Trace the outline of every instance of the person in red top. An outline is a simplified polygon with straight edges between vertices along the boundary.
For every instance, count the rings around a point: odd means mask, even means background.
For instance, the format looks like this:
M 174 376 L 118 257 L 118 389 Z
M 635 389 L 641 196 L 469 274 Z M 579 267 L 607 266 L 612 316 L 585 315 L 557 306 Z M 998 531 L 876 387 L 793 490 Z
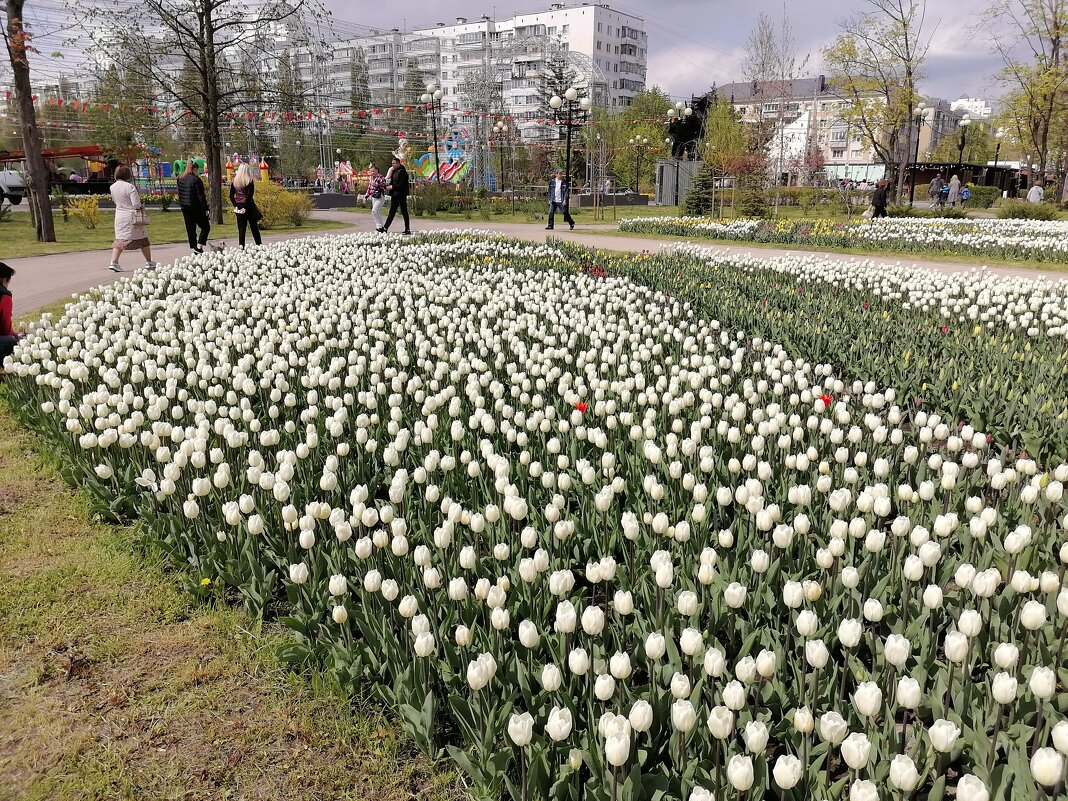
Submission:
M 5 357 L 11 354 L 17 341 L 25 335 L 13 330 L 13 301 L 12 294 L 8 288 L 11 279 L 15 273 L 14 269 L 4 263 L 0 262 L 0 365 Z

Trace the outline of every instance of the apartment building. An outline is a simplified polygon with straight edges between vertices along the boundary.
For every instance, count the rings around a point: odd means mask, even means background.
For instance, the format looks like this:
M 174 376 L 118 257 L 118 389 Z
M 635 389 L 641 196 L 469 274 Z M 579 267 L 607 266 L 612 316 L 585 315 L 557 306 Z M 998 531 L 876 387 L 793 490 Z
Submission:
M 993 115 L 993 110 L 986 100 L 978 98 L 973 98 L 961 97 L 950 104 L 951 110 L 962 114 L 967 112 L 972 119 L 988 119 Z
M 729 101 L 743 120 L 751 123 L 772 122 L 777 126 L 769 148 L 769 155 L 784 180 L 793 181 L 793 167 L 815 148 L 821 154 L 828 179 L 846 178 L 871 181 L 883 176 L 885 169 L 874 149 L 859 130 L 849 124 L 843 112 L 848 104 L 824 75 L 787 82 L 746 82 L 726 84 L 717 88 L 717 96 Z M 963 112 L 954 110 L 946 100 L 932 99 L 925 102 L 919 134 L 918 151 L 921 159 L 933 152 L 942 138 L 955 133 Z M 915 156 L 917 144 L 915 131 L 903 130 L 899 137 L 901 157 L 911 161 Z M 911 141 L 913 151 L 906 156 L 905 151 Z

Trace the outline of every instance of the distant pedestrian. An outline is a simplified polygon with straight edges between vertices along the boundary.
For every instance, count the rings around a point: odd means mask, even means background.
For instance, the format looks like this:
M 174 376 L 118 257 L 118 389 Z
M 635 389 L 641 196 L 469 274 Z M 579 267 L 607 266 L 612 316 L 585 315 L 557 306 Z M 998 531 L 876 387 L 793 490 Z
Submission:
M 20 332 L 16 332 L 13 327 L 13 297 L 8 285 L 15 274 L 14 269 L 0 261 L 0 368 L 5 357 L 12 354 L 16 343 L 26 334 Z
M 575 223 L 569 212 L 569 198 L 570 190 L 569 183 L 564 177 L 562 169 L 556 169 L 549 183 L 548 191 L 549 211 L 548 224 L 545 230 L 553 230 L 556 210 L 562 211 L 564 220 L 568 223 L 571 229 L 575 229 Z
M 1039 204 L 1043 202 L 1044 196 L 1044 189 L 1042 181 L 1038 181 L 1032 185 L 1027 194 L 1026 199 L 1028 203 Z
M 378 232 L 386 233 L 395 218 L 397 211 L 400 210 L 404 221 L 404 235 L 411 235 L 409 214 L 407 200 L 410 194 L 410 182 L 409 175 L 402 161 L 395 157 L 392 161 L 392 165 L 388 175 L 388 187 L 391 199 L 389 212 L 386 220 Z
M 879 180 L 877 184 L 872 196 L 873 218 L 887 217 L 887 205 L 888 201 L 887 180 Z
M 198 165 L 191 157 L 187 162 L 184 172 L 177 182 L 178 192 L 178 200 L 183 216 L 190 248 L 195 253 L 202 253 L 210 232 L 210 225 L 208 217 L 208 204 L 204 184 L 198 173 Z M 196 236 L 199 227 L 199 238 Z
M 929 197 L 931 201 L 930 207 L 934 208 L 940 204 L 941 200 L 941 194 L 944 184 L 941 174 L 937 174 L 930 183 L 929 190 Z
M 154 269 L 158 264 L 152 260 L 150 243 L 147 235 L 148 217 L 136 187 L 131 181 L 132 173 L 130 166 L 121 165 L 115 169 L 115 180 L 110 190 L 115 206 L 114 228 L 115 238 L 112 247 L 111 261 L 107 268 L 115 272 L 122 272 L 118 259 L 124 251 L 140 249 L 145 258 L 145 268 Z
M 948 195 L 946 199 L 948 204 L 951 208 L 955 207 L 960 202 L 961 182 L 958 176 L 954 174 L 951 178 L 948 185 Z
M 385 220 L 382 212 L 385 202 L 388 185 L 386 177 L 381 174 L 375 165 L 369 166 L 370 174 L 366 196 L 371 199 L 371 212 L 375 225 L 375 230 L 381 233 L 384 229 Z
M 258 223 L 263 217 L 254 200 L 255 186 L 247 163 L 242 162 L 231 185 L 229 196 L 237 218 L 239 246 L 244 248 L 247 228 L 251 228 L 254 241 L 256 245 L 261 245 L 261 237 Z

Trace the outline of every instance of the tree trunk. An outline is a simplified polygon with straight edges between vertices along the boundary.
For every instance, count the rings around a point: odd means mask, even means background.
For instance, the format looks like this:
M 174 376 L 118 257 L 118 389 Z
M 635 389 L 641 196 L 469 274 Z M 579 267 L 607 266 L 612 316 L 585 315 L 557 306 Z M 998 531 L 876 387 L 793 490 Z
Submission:
M 221 155 L 221 133 L 219 127 L 220 99 L 216 65 L 216 54 L 214 37 L 215 29 L 210 5 L 206 5 L 201 20 L 204 45 L 203 61 L 204 89 L 206 104 L 203 126 L 203 138 L 207 151 L 205 155 L 210 173 L 214 178 L 209 189 L 209 208 L 211 223 L 216 224 L 223 223 L 222 208 L 222 193 L 223 179 Z
M 5 34 L 19 114 L 19 121 L 23 143 L 27 178 L 28 199 L 34 223 L 37 242 L 56 242 L 49 195 L 49 172 L 42 153 L 42 141 L 37 125 L 31 85 L 28 58 L 28 34 L 24 31 L 23 16 L 24 0 L 6 0 L 7 23 Z

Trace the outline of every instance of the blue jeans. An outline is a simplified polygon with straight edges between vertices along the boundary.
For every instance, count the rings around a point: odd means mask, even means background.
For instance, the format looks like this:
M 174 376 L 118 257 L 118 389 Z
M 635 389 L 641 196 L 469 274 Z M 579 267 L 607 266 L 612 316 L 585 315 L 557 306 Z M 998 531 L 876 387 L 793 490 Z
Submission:
M 556 211 L 558 210 L 562 211 L 564 220 L 565 222 L 574 227 L 574 221 L 569 212 L 568 205 L 554 202 L 550 202 L 548 222 L 547 228 L 554 228 L 554 220 Z

